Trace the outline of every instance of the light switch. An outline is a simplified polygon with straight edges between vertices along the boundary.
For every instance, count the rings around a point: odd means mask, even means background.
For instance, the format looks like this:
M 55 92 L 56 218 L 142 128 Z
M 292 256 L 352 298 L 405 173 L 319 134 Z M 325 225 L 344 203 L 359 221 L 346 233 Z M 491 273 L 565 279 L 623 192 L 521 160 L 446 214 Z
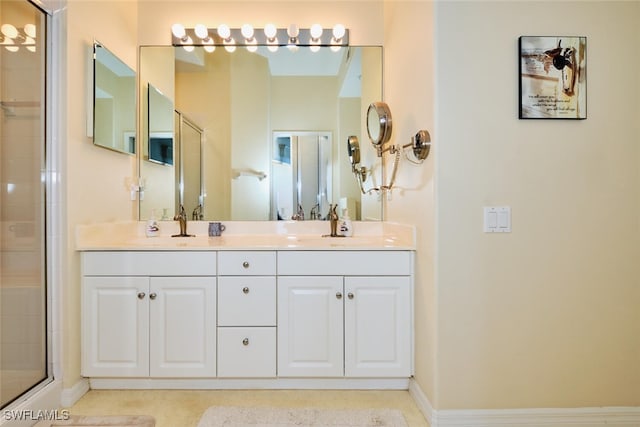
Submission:
M 511 232 L 511 209 L 507 206 L 500 207 L 484 207 L 484 232 L 491 233 L 498 233 Z

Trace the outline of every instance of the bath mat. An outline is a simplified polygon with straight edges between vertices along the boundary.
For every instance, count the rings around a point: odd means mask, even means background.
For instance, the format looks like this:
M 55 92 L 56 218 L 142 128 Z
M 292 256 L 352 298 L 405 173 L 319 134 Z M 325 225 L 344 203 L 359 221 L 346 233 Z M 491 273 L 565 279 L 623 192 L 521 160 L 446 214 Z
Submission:
M 206 411 L 196 427 L 217 427 L 221 426 L 236 427 L 278 427 L 301 426 L 360 427 L 378 426 L 393 427 L 408 427 L 401 412 L 397 410 L 385 409 L 343 410 L 337 410 L 314 408 L 285 408 L 263 407 L 211 407 Z
M 36 424 L 34 427 L 55 427 L 59 426 L 72 427 L 155 427 L 155 418 L 148 416 L 71 416 L 68 420 L 50 421 L 42 421 Z

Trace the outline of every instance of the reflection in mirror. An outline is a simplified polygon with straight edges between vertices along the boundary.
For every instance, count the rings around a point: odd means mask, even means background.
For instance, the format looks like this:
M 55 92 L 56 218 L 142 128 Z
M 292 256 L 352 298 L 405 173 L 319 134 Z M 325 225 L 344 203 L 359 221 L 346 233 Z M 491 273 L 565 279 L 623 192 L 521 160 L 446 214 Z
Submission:
M 201 162 L 202 130 L 196 125 L 190 121 L 181 113 L 176 110 L 176 136 L 178 155 L 178 178 L 176 187 L 178 191 L 178 202 L 176 208 L 176 213 L 179 205 L 184 206 L 186 212 L 191 220 L 203 220 L 205 215 L 204 204 L 202 193 L 202 171 Z
M 161 219 L 165 220 L 173 218 L 175 205 L 178 201 L 176 194 L 177 171 L 174 166 L 176 151 L 174 140 L 174 112 L 173 101 L 150 82 L 146 87 L 145 105 L 147 106 L 143 129 L 142 146 L 141 150 L 142 158 L 140 169 L 144 171 L 141 175 L 144 186 L 144 197 L 141 197 L 140 206 L 140 217 L 148 219 L 154 210 L 158 216 L 162 212 Z
M 94 42 L 93 67 L 94 71 L 93 112 L 93 140 L 95 145 L 121 152 L 132 154 L 136 152 L 135 148 L 136 142 L 136 115 L 135 111 L 136 99 L 136 74 L 131 68 L 98 42 Z
M 317 54 L 301 47 L 295 52 L 280 48 L 275 54 L 260 46 L 255 53 L 239 48 L 231 53 L 220 47 L 210 54 L 200 46 L 187 53 L 182 47 L 142 46 L 140 50 L 140 80 L 155 83 L 175 102 L 174 108 L 187 116 L 202 129 L 201 185 L 202 220 L 251 220 L 290 219 L 301 206 L 305 219 L 310 219 L 312 207 L 318 219 L 326 217 L 329 203 L 343 205 L 340 209 L 348 206 L 352 219 L 382 220 L 381 200 L 374 194 L 363 194 L 353 178 L 351 164 L 343 145 L 338 143 L 351 135 L 362 135 L 366 130 L 365 114 L 370 103 L 382 98 L 382 47 L 351 47 L 335 52 L 323 46 Z M 317 182 L 307 190 L 304 173 L 291 176 L 285 204 L 277 195 L 286 193 L 277 179 L 281 174 L 283 165 L 275 138 L 280 133 L 290 135 L 292 141 L 307 133 L 324 134 L 331 147 L 326 156 L 306 157 L 304 149 L 300 162 L 315 163 L 315 169 L 327 174 L 322 180 L 326 189 L 319 189 Z M 361 161 L 368 171 L 367 178 L 374 187 L 381 181 L 382 161 L 376 154 L 375 149 L 369 144 L 361 149 Z M 174 186 L 158 186 L 151 168 L 158 165 L 143 160 L 140 173 L 148 188 L 165 188 L 171 198 Z M 140 219 L 146 219 L 151 210 L 165 207 L 145 195 L 140 208 Z M 146 116 L 146 106 L 142 105 L 141 118 Z M 185 170 L 191 170 L 191 166 L 185 164 Z M 179 180 L 177 186 L 185 184 Z
M 329 197 L 332 193 L 332 140 L 330 132 L 274 132 L 274 141 L 272 167 L 272 182 L 271 199 L 273 219 L 294 219 L 299 220 L 308 219 L 313 220 L 325 218 L 329 210 Z

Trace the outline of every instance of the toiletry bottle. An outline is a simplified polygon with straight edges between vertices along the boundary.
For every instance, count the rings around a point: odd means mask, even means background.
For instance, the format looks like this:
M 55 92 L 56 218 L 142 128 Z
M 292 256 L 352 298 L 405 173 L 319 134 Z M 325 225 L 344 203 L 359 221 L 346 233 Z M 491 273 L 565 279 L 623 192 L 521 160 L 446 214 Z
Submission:
M 147 222 L 146 227 L 146 233 L 147 237 L 154 237 L 159 235 L 159 225 L 156 219 L 155 213 L 155 209 L 152 209 L 152 211 L 151 216 Z
M 342 219 L 340 223 L 340 232 L 343 236 L 347 237 L 351 237 L 353 234 L 352 222 L 349 216 L 348 209 L 344 209 L 343 211 L 343 215 Z

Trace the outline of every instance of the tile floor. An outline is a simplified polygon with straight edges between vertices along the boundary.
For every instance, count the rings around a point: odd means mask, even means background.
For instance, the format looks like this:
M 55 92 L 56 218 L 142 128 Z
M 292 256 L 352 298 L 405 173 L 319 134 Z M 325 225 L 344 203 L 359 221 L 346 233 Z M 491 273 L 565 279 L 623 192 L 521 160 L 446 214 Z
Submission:
M 401 410 L 409 427 L 428 427 L 429 425 L 407 391 L 315 390 L 131 390 L 91 390 L 69 409 L 72 415 L 153 415 L 156 420 L 156 427 L 196 427 L 201 416 L 208 407 L 216 405 L 223 406 L 263 406 L 286 407 L 312 407 L 342 409 L 388 408 Z

